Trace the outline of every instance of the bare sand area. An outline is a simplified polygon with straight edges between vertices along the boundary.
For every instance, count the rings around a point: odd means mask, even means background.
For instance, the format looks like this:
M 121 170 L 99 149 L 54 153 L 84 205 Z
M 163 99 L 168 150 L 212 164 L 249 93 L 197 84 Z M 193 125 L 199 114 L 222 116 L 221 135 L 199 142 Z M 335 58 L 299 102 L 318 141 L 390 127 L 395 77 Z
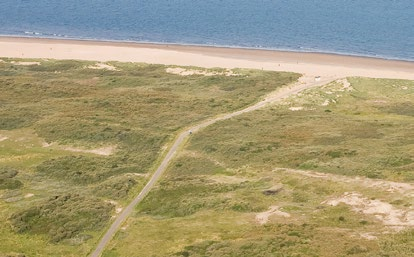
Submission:
M 23 58 L 72 59 L 85 60 L 90 60 L 102 62 L 112 61 L 133 62 L 141 62 L 159 64 L 191 66 L 196 66 L 209 68 L 213 67 L 232 68 L 252 68 L 269 70 L 298 72 L 310 76 L 335 77 L 359 76 L 377 78 L 394 78 L 414 80 L 414 62 L 389 60 L 362 57 L 346 56 L 330 54 L 290 52 L 277 51 L 193 46 L 115 42 L 27 38 L 7 37 L 0 37 L 0 57 Z

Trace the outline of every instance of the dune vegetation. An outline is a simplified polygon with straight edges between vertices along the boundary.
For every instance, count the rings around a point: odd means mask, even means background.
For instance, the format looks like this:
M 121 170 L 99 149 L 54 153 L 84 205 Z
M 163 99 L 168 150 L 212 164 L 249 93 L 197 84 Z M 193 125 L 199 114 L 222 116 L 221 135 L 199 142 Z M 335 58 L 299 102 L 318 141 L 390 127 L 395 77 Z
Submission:
M 5 225 L 0 226 L 0 256 L 86 256 L 93 248 L 111 221 L 133 197 L 140 191 L 171 142 L 180 131 L 195 123 L 216 115 L 240 109 L 257 101 L 265 94 L 297 80 L 299 74 L 239 69 L 204 69 L 193 67 L 171 67 L 156 65 L 112 62 L 102 63 L 81 61 L 27 60 L 2 58 L 0 63 L 0 222 Z M 170 71 L 178 69 L 186 72 L 181 75 Z
M 413 206 L 414 182 L 414 81 L 359 78 L 349 78 L 336 81 L 319 88 L 310 89 L 270 107 L 216 123 L 193 135 L 170 166 L 164 177 L 137 208 L 136 214 L 129 218 L 103 256 L 330 256 L 412 256 L 414 249 L 414 211 Z
M 335 81 L 318 88 L 309 89 L 265 108 L 215 123 L 194 133 L 178 152 L 162 178 L 124 224 L 104 252 L 104 257 L 127 256 L 304 256 L 409 257 L 414 253 L 414 81 L 360 78 L 355 77 Z M 0 59 L 0 222 L 0 256 L 88 256 L 111 222 L 143 187 L 177 135 L 192 125 L 220 114 L 233 112 L 256 102 L 268 93 L 296 81 L 299 74 L 239 69 L 211 69 L 115 62 L 103 63 L 75 61 Z

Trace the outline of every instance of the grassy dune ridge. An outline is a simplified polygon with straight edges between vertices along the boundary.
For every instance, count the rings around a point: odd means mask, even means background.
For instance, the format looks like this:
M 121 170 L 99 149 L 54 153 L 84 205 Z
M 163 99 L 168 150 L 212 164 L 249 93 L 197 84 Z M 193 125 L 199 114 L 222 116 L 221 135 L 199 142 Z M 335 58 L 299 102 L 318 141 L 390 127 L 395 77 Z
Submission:
M 193 67 L 182 68 L 191 72 L 198 71 L 195 75 L 184 76 L 167 72 L 168 66 L 112 62 L 106 64 L 82 61 L 2 59 L 0 63 L 0 84 L 2 91 L 0 95 L 0 220 L 7 225 L 0 228 L 1 242 L 0 253 L 8 255 L 25 254 L 29 256 L 85 256 L 94 246 L 111 219 L 144 185 L 155 164 L 176 134 L 185 127 L 218 114 L 234 111 L 253 103 L 265 94 L 298 79 L 298 74 L 239 69 L 231 70 L 232 77 L 225 74 L 231 72 L 223 69 L 204 69 Z

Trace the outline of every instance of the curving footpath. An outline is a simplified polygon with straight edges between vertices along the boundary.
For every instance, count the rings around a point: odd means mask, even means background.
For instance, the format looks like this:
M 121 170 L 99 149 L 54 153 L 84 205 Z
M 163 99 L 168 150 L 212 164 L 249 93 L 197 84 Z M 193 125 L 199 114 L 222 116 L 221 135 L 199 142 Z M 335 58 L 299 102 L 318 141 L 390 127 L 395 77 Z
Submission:
M 119 214 L 105 234 L 101 239 L 94 251 L 90 255 L 90 257 L 100 257 L 104 249 L 118 230 L 122 224 L 134 209 L 137 204 L 140 203 L 153 187 L 161 176 L 176 153 L 179 147 L 183 145 L 185 141 L 190 135 L 190 134 L 217 122 L 231 118 L 242 114 L 260 109 L 270 104 L 281 100 L 307 89 L 323 85 L 340 78 L 327 78 L 316 82 L 313 76 L 305 76 L 300 78 L 298 82 L 287 87 L 279 89 L 269 94 L 261 101 L 244 109 L 231 113 L 226 114 L 210 119 L 199 124 L 189 128 L 185 131 L 180 133 L 157 169 L 143 189 L 125 209 Z

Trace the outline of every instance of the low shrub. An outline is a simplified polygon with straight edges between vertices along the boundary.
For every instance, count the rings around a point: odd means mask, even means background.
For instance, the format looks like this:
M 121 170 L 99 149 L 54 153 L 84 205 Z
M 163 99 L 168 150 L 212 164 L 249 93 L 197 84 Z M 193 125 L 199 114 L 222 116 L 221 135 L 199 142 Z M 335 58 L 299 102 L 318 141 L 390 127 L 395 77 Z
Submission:
M 52 242 L 59 242 L 64 239 L 71 238 L 85 231 L 101 229 L 110 218 L 113 207 L 110 203 L 106 203 L 96 198 L 87 197 L 76 194 L 69 194 L 65 195 L 55 196 L 40 204 L 13 214 L 9 219 L 11 223 L 13 230 L 20 233 L 47 234 Z
M 20 181 L 14 178 L 18 173 L 19 172 L 15 169 L 10 167 L 0 167 L 0 190 L 7 189 L 11 190 L 13 189 L 17 189 L 23 186 L 23 183 Z
M 43 174 L 50 176 L 54 178 L 81 184 L 89 184 L 101 181 L 117 172 L 118 165 L 111 159 L 103 157 L 72 156 L 65 156 L 59 158 L 48 160 L 35 167 L 37 171 Z
M 184 247 L 182 251 L 175 253 L 170 256 L 255 256 L 282 257 L 285 256 L 319 256 L 317 250 L 313 248 L 310 243 L 313 228 L 308 226 L 304 226 L 289 224 L 280 224 L 276 225 L 269 225 L 264 228 L 268 232 L 273 231 L 273 235 L 270 234 L 266 235 L 262 234 L 259 236 L 246 235 L 246 238 L 234 240 L 210 241 L 205 241 Z
M 115 177 L 110 179 L 109 179 L 100 184 L 95 187 L 94 192 L 99 196 L 101 196 L 113 199 L 121 199 L 127 196 L 132 187 L 137 184 L 137 181 L 132 178 L 126 177 Z

